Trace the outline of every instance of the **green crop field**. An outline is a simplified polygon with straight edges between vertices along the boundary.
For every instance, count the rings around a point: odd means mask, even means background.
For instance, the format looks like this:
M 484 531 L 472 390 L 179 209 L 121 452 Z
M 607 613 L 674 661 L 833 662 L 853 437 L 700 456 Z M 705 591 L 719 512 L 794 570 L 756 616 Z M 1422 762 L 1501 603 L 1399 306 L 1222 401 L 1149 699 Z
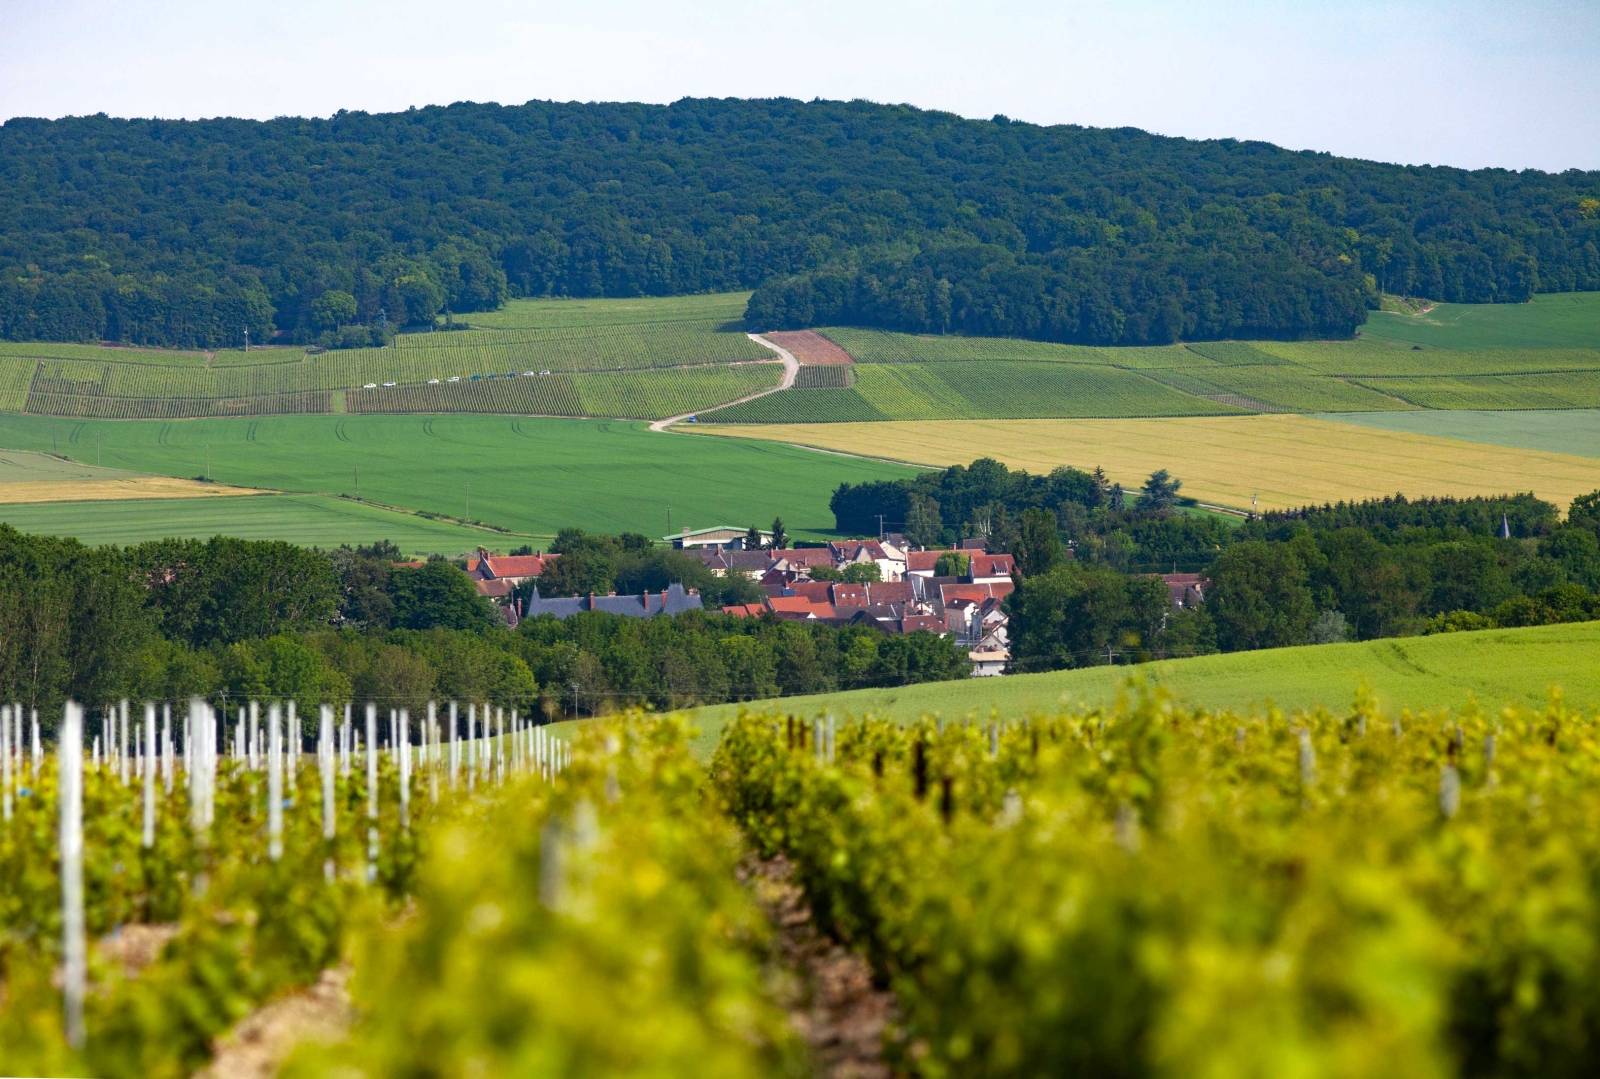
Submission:
M 89 544 L 129 544 L 153 539 L 175 537 L 208 538 L 218 534 L 250 539 L 272 539 L 328 548 L 344 544 L 358 545 L 386 538 L 411 555 L 468 553 L 479 545 L 501 550 L 525 541 L 522 537 L 324 495 L 256 495 L 233 497 L 42 503 L 0 506 L 0 521 L 23 531 L 75 537 Z M 530 537 L 526 542 L 537 542 L 543 537 Z
M 1492 445 L 1600 458 L 1600 410 L 1452 410 L 1378 413 L 1328 414 L 1322 418 L 1400 432 L 1443 437 Z
M 115 419 L 201 417 L 339 411 L 341 391 L 355 394 L 357 411 L 405 412 L 455 410 L 556 415 L 656 418 L 722 403 L 777 381 L 776 368 L 727 367 L 775 358 L 736 327 L 746 293 L 648 300 L 516 300 L 501 311 L 475 318 L 471 329 L 401 334 L 391 347 L 309 352 L 302 348 L 266 348 L 208 353 L 13 341 L 0 345 L 0 410 L 60 416 Z
M 1525 304 L 1438 304 L 1425 313 L 1414 315 L 1382 311 L 1372 313 L 1362 331 L 1363 338 L 1375 338 L 1455 349 L 1544 347 L 1600 349 L 1600 293 L 1541 293 Z
M 190 421 L 84 421 L 0 415 L 0 447 L 56 452 L 91 464 L 180 477 L 208 474 L 220 482 L 297 493 L 354 495 L 379 504 L 479 521 L 520 534 L 548 537 L 568 525 L 600 531 L 666 534 L 669 512 L 673 527 L 765 523 L 780 514 L 795 537 L 828 534 L 834 525 L 827 501 L 837 484 L 911 475 L 910 468 L 769 444 L 657 434 L 636 423 L 481 416 L 292 416 Z M 375 539 L 352 528 L 349 539 Z M 40 530 L 54 531 L 37 515 Z
M 1363 684 L 1387 710 L 1462 707 L 1472 700 L 1491 710 L 1506 704 L 1538 706 L 1547 700 L 1550 687 L 1560 686 L 1569 702 L 1584 709 L 1600 706 L 1600 671 L 1593 659 L 1600 651 L 1600 622 L 1256 651 L 1158 662 L 1131 667 L 1104 667 L 802 697 L 701 708 L 690 714 L 700 728 L 697 747 L 708 754 L 724 726 L 742 710 L 778 709 L 806 718 L 823 714 L 844 717 L 869 713 L 909 722 L 930 714 L 949 720 L 988 720 L 991 709 L 1013 719 L 1079 705 L 1098 706 L 1111 703 L 1135 675 L 1171 691 L 1187 703 L 1204 708 L 1248 710 L 1273 705 L 1286 710 L 1347 708 Z

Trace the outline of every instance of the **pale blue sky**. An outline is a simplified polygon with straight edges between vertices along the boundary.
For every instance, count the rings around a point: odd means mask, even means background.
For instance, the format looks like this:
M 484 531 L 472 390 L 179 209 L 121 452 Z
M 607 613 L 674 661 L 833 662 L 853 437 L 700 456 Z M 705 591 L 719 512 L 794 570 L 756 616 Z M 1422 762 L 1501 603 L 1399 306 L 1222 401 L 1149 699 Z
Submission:
M 865 97 L 986 117 L 997 112 L 1040 123 L 1134 126 L 1174 136 L 1250 138 L 1380 160 L 1476 166 L 1600 169 L 1600 0 L 1337 0 L 1067 0 L 1005 3 L 719 0 L 680 5 L 636 0 L 572 0 L 559 4 L 497 0 L 0 0 L 0 118 L 94 113 L 163 117 L 325 115 L 341 108 L 380 111 L 463 100 L 520 103 L 529 99 L 669 101 L 684 96 Z

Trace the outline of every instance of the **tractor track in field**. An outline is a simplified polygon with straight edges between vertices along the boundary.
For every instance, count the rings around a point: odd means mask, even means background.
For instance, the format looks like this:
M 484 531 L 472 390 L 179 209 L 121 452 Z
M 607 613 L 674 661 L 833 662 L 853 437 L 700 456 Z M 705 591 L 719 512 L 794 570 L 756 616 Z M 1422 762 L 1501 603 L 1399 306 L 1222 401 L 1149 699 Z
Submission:
M 729 401 L 651 422 L 648 429 L 654 432 L 664 432 L 676 424 L 692 416 L 745 403 L 768 395 L 792 388 L 798 375 L 800 365 L 793 353 L 759 334 L 749 333 L 746 337 L 777 354 L 783 365 L 783 376 L 778 385 Z

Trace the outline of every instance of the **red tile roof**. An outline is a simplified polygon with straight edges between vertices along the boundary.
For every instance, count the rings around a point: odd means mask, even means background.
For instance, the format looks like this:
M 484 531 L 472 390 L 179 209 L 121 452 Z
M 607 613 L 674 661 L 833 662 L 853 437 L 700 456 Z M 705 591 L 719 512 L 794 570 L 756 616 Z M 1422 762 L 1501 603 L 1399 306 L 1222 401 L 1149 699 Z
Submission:
M 907 552 L 907 571 L 933 571 L 940 556 L 951 553 L 946 550 L 928 550 Z
M 483 559 L 479 557 L 468 557 L 466 568 L 468 573 L 476 577 L 510 579 L 520 580 L 542 575 L 547 562 L 560 556 L 553 554 L 548 556 L 534 555 L 504 556 L 500 555 L 490 555 L 487 560 L 489 573 L 483 573 Z
M 1014 585 L 1010 581 L 970 584 L 945 584 L 940 586 L 940 601 L 947 606 L 953 601 L 962 600 L 978 603 L 990 598 L 1001 599 L 1010 594 L 1014 589 Z
M 868 559 L 875 560 L 888 557 L 877 540 L 850 540 L 829 543 L 829 548 L 839 561 L 857 561 L 864 551 Z
M 832 604 L 814 601 L 804 596 L 776 596 L 768 598 L 767 603 L 770 609 L 777 613 L 822 618 L 835 618 L 837 614 Z
M 973 551 L 970 557 L 969 575 L 976 578 L 995 577 L 1009 577 L 1014 575 L 1014 560 L 1011 554 L 992 555 Z
M 722 613 L 738 617 L 760 617 L 767 609 L 764 604 L 756 603 L 752 604 L 730 605 L 722 607 Z
M 867 590 L 863 585 L 855 584 L 835 583 L 832 588 L 832 601 L 836 607 L 845 608 L 860 608 L 868 606 Z
M 833 586 L 832 582 L 822 581 L 794 581 L 788 585 L 788 590 L 796 596 L 802 596 L 814 602 L 830 602 Z
M 503 598 L 511 594 L 516 585 L 515 581 L 503 578 L 493 579 L 474 578 L 473 582 L 478 593 L 483 596 L 491 598 Z

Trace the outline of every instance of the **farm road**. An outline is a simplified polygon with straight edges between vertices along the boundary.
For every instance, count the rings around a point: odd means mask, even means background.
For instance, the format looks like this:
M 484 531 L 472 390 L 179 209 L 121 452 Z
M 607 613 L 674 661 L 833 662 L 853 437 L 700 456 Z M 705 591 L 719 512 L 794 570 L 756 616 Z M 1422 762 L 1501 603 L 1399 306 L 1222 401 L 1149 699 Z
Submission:
M 722 408 L 740 404 L 794 387 L 800 364 L 790 351 L 776 344 L 759 334 L 750 333 L 746 336 L 751 340 L 776 353 L 783 364 L 783 375 L 780 384 L 712 407 Z M 691 416 L 711 409 L 701 409 L 652 422 L 648 429 L 659 433 Z

